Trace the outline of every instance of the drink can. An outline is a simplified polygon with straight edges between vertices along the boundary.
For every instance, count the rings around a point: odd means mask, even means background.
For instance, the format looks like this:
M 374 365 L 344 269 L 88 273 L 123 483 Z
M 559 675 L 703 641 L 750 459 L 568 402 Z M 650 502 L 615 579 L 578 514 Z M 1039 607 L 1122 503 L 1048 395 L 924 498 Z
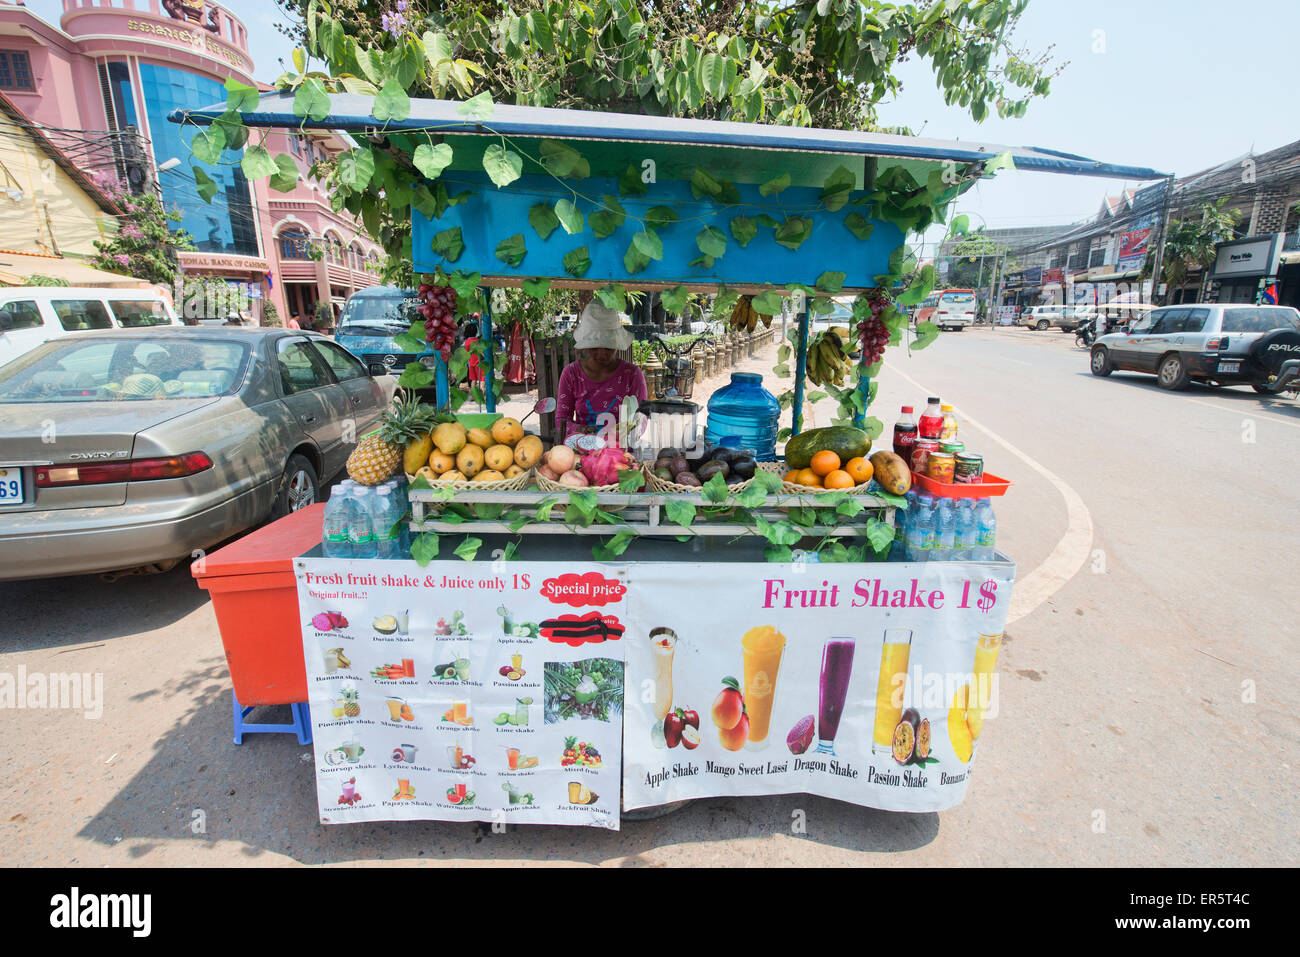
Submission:
M 937 450 L 929 453 L 926 469 L 927 476 L 935 481 L 952 484 L 954 480 L 955 460 L 952 454 Z
M 932 439 L 924 438 L 917 438 L 914 444 L 909 465 L 912 471 L 924 474 L 927 472 L 927 465 L 929 454 L 938 451 L 938 442 Z
M 965 448 L 964 443 L 956 441 L 941 441 L 939 447 L 940 451 L 956 456 L 965 452 Z
M 978 484 L 982 482 L 984 467 L 982 456 L 976 453 L 963 453 L 955 455 L 954 474 L 953 482 L 963 484 Z

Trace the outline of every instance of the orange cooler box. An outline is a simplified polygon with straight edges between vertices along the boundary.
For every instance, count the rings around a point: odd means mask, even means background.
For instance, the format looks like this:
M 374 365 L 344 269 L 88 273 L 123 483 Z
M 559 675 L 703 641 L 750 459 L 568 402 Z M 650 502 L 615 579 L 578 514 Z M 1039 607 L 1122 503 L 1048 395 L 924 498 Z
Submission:
M 206 557 L 206 561 L 191 567 L 198 584 L 211 595 L 237 700 L 244 706 L 291 704 L 308 701 L 297 587 L 292 561 L 321 542 L 324 503 L 306 507 L 247 535 Z

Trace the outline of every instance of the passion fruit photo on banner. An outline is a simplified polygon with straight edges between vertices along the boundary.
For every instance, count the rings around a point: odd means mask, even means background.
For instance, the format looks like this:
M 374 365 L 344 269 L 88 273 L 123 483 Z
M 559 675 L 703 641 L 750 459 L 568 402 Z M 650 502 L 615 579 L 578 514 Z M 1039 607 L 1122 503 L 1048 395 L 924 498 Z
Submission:
M 985 728 L 997 715 L 997 663 L 1015 572 L 1013 562 L 981 563 L 883 563 L 870 567 L 829 564 L 648 564 L 639 566 L 628 595 L 624 724 L 624 807 L 631 809 L 702 797 L 807 793 L 890 811 L 928 812 L 949 809 L 965 799 Z

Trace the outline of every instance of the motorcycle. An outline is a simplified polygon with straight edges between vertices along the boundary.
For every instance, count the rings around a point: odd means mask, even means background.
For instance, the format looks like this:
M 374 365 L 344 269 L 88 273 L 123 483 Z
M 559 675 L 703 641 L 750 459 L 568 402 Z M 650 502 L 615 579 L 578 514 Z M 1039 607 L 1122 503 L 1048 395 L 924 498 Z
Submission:
M 1090 323 L 1080 325 L 1076 328 L 1075 343 L 1076 348 L 1082 348 L 1086 349 L 1090 348 L 1096 337 L 1094 326 Z

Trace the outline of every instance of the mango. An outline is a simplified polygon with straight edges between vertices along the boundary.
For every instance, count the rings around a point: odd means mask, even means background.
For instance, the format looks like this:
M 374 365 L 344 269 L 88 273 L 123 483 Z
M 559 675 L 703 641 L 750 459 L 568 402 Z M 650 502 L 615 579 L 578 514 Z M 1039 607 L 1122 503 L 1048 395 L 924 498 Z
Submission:
M 893 452 L 881 450 L 871 455 L 869 461 L 872 466 L 874 479 L 885 491 L 895 495 L 904 495 L 911 487 L 911 473 L 908 464 L 899 456 Z

